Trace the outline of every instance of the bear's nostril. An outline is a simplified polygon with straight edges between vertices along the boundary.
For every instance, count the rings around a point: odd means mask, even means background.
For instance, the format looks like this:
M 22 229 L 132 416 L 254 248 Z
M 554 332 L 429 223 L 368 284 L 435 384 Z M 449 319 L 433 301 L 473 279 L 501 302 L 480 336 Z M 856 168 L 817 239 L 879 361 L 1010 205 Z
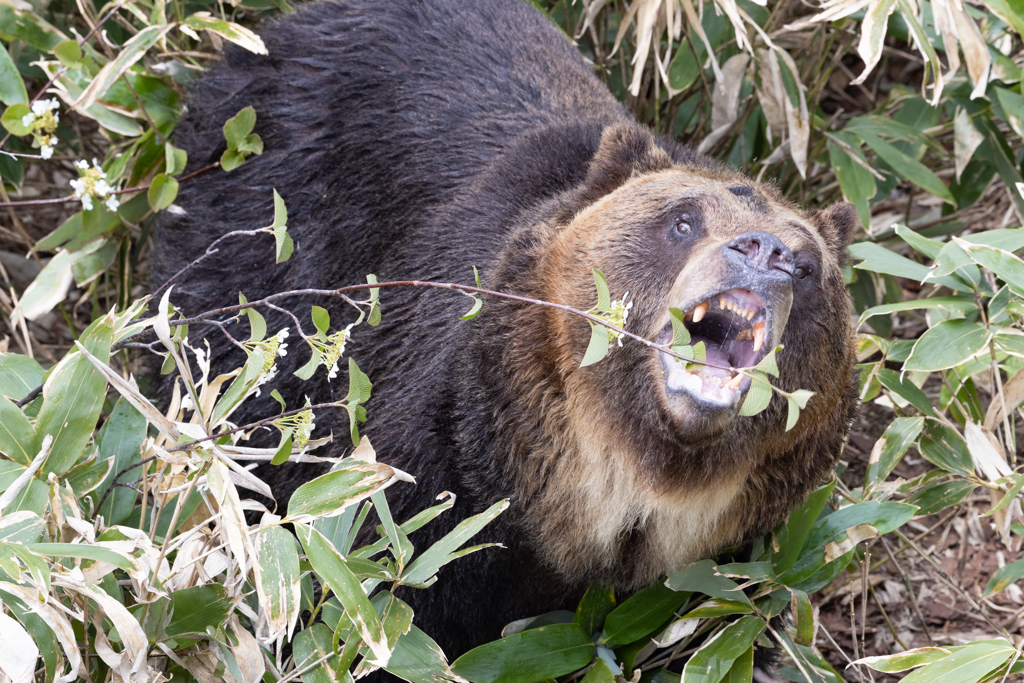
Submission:
M 761 271 L 779 270 L 792 276 L 794 259 L 790 250 L 777 236 L 764 232 L 752 232 L 741 235 L 733 240 L 727 245 L 728 249 L 741 255 L 747 265 Z

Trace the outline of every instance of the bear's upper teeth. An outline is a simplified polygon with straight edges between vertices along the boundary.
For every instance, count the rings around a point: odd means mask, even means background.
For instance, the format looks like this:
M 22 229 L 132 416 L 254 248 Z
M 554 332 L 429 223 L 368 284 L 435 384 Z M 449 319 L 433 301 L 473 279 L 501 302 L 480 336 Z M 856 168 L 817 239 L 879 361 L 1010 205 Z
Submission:
M 693 309 L 693 314 L 692 318 L 694 322 L 698 322 L 703 319 L 710 307 L 710 301 L 705 301 Z

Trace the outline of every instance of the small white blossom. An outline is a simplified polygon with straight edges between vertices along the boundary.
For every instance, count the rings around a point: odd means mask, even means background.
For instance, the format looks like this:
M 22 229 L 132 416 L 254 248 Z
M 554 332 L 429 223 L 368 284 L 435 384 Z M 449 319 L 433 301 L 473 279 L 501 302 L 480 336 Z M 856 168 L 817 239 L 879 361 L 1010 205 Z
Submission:
M 43 99 L 35 101 L 32 105 L 32 112 L 37 116 L 41 116 L 51 110 L 59 109 L 59 101 L 55 98 L 47 100 Z
M 31 111 L 22 117 L 21 122 L 24 127 L 29 128 L 33 139 L 33 147 L 40 148 L 40 156 L 44 159 L 52 158 L 53 148 L 57 145 L 58 141 L 54 134 L 58 125 L 59 117 L 55 111 L 59 106 L 59 102 L 55 99 L 49 100 L 38 100 L 32 104 Z
M 191 396 L 186 396 L 182 398 L 181 403 L 181 410 L 190 410 L 194 409 L 194 405 Z
M 106 175 L 96 158 L 93 158 L 93 168 L 84 160 L 78 160 L 73 163 L 81 174 L 79 178 L 70 180 L 70 184 L 74 191 L 74 197 L 81 199 L 84 210 L 91 210 L 93 206 L 92 198 L 97 197 L 101 198 L 109 196 L 105 204 L 109 210 L 116 211 L 120 203 L 113 194 L 114 189 L 106 180 Z
M 284 339 L 288 338 L 289 334 L 288 328 L 285 328 L 278 332 L 276 336 L 279 341 L 279 343 L 277 351 L 278 355 L 283 357 L 287 355 L 287 351 L 286 351 L 288 344 L 284 342 Z
M 338 363 L 336 360 L 331 367 L 328 375 L 328 379 L 331 380 L 337 377 L 339 369 L 338 368 Z

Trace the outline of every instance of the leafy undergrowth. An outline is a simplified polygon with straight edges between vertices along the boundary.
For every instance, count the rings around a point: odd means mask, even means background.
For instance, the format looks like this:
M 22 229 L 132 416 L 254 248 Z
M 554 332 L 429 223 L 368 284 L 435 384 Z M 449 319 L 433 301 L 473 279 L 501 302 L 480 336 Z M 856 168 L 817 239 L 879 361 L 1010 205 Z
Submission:
M 223 123 L 228 150 L 216 165 L 185 174 L 186 154 L 172 145 L 184 90 L 228 41 L 258 54 L 266 50 L 252 28 L 265 16 L 292 9 L 284 2 L 32 2 L 7 0 L 0 4 L 0 120 L 6 132 L 0 144 L 0 309 L 7 329 L 0 343 L 0 673 L 5 680 L 347 680 L 379 666 L 411 681 L 529 682 L 537 680 L 766 681 L 770 675 L 755 668 L 755 651 L 772 651 L 781 666 L 772 676 L 792 681 L 895 680 L 968 683 L 1019 678 L 1024 601 L 1019 462 L 1024 373 L 1024 232 L 1022 45 L 1024 9 L 1019 0 L 832 0 L 827 3 L 665 0 L 538 2 L 639 120 L 778 187 L 803 205 L 822 206 L 845 197 L 856 205 L 863 223 L 847 277 L 861 331 L 859 353 L 864 409 L 837 472 L 778 530 L 755 543 L 746 562 L 706 559 L 629 598 L 593 586 L 577 610 L 510 624 L 504 638 L 449 663 L 389 585 L 428 587 L 443 564 L 477 548 L 458 549 L 504 508 L 500 501 L 433 548 L 415 548 L 415 531 L 452 507 L 450 498 L 408 520 L 391 520 L 384 491 L 407 477 L 382 463 L 358 433 L 373 386 L 343 350 L 351 328 L 338 326 L 316 303 L 297 311 L 292 331 L 267 330 L 263 315 L 275 298 L 183 318 L 173 310 L 173 290 L 151 283 L 164 301 L 144 301 L 153 215 L 172 208 L 180 184 L 229 171 L 264 149 L 249 107 Z M 315 431 L 315 413 L 346 410 L 354 451 L 297 493 L 281 516 L 246 498 L 267 488 L 242 466 L 249 461 L 313 461 L 327 440 Z M 258 423 L 238 425 L 230 419 L 241 403 L 273 385 L 274 359 L 288 347 L 310 355 L 300 377 L 347 368 L 349 393 L 333 404 L 288 406 Z M 244 366 L 218 369 L 186 337 L 188 326 L 248 331 Z M 129 376 L 136 358 L 151 352 L 182 377 L 170 406 L 158 411 Z M 587 362 L 599 362 L 616 336 L 624 302 L 610 302 L 597 272 L 598 302 L 587 314 L 595 332 Z M 375 326 L 382 314 L 376 281 L 348 288 L 359 325 Z M 293 251 L 283 200 L 266 222 L 280 262 Z M 376 543 L 355 549 L 353 538 L 372 509 L 382 522 Z M 276 448 L 248 448 L 243 437 L 261 425 L 279 433 Z M 682 329 L 666 350 L 691 363 L 701 359 Z M 474 301 L 467 316 L 487 313 L 486 291 L 462 285 Z M 748 370 L 767 387 L 772 366 Z M 788 396 L 793 420 L 807 396 Z M 246 321 L 226 328 L 227 312 Z

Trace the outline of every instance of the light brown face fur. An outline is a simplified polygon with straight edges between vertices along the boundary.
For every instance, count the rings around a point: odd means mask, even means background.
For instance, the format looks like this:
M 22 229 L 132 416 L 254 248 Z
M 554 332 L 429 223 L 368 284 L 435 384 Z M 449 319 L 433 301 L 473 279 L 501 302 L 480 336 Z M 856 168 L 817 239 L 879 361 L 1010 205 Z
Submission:
M 785 402 L 776 397 L 766 411 L 752 418 L 736 415 L 748 383 L 740 385 L 735 401 L 709 402 L 701 394 L 673 389 L 660 353 L 628 339 L 599 364 L 579 368 L 591 332 L 587 322 L 556 309 L 530 314 L 523 326 L 545 328 L 547 346 L 516 345 L 509 360 L 518 368 L 545 367 L 547 372 L 519 372 L 520 397 L 543 415 L 537 440 L 523 446 L 519 480 L 529 527 L 538 539 L 538 553 L 569 578 L 637 587 L 755 533 L 764 533 L 822 479 L 843 444 L 854 402 L 851 397 L 852 333 L 839 259 L 848 237 L 833 215 L 804 213 L 769 189 L 730 172 L 676 165 L 651 140 L 645 154 L 616 154 L 623 135 L 612 129 L 605 134 L 588 182 L 599 184 L 613 176 L 624 155 L 630 165 L 605 192 L 582 188 L 586 203 L 557 224 L 534 228 L 541 237 L 534 253 L 533 296 L 587 311 L 597 299 L 591 269 L 604 271 L 613 300 L 627 296 L 634 304 L 625 329 L 663 344 L 671 306 L 687 311 L 723 291 L 752 291 L 764 300 L 765 340 L 758 359 L 781 342 L 779 386 L 785 390 L 806 389 L 816 392 L 795 429 L 785 432 Z M 747 239 L 750 233 L 792 255 L 777 267 L 752 268 Z

